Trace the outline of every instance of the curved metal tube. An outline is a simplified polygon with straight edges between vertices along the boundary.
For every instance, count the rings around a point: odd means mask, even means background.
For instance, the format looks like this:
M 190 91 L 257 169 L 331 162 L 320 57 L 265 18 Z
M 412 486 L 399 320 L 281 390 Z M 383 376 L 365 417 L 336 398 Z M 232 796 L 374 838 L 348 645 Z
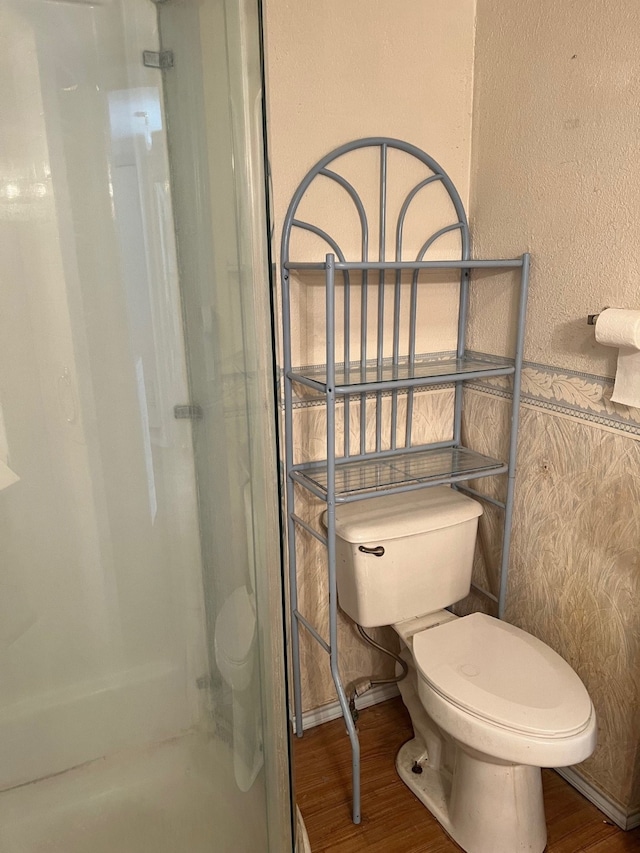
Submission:
M 358 213 L 360 220 L 362 232 L 362 260 L 367 261 L 368 245 L 368 222 L 365 209 L 361 199 L 359 195 L 351 183 L 347 181 L 344 177 L 328 169 L 323 169 L 317 173 L 328 178 L 339 184 L 349 195 L 353 201 Z
M 303 196 L 316 176 L 322 173 L 330 163 L 347 153 L 367 147 L 382 147 L 401 151 L 414 157 L 425 165 L 444 185 L 455 208 L 459 222 L 467 223 L 464 206 L 455 186 L 449 177 L 436 160 L 417 147 L 401 140 L 389 137 L 369 137 L 347 143 L 335 149 L 324 157 L 313 166 L 302 180 L 292 198 L 283 223 L 283 229 L 281 245 L 281 262 L 289 261 L 290 232 L 296 211 Z M 468 259 L 468 240 L 464 240 L 463 258 Z

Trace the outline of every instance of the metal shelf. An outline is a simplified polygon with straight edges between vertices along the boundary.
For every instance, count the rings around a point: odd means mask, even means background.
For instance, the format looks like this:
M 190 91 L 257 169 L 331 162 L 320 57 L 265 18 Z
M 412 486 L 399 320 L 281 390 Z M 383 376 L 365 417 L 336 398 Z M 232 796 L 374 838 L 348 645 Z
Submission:
M 418 488 L 479 478 L 507 472 L 507 465 L 501 461 L 460 446 L 442 448 L 414 450 L 387 456 L 379 454 L 374 457 L 352 461 L 336 458 L 335 477 L 335 502 L 347 502 L 351 499 L 362 499 L 374 492 L 400 492 Z M 321 467 L 313 465 L 297 467 L 291 473 L 292 478 L 322 499 L 327 500 L 328 474 L 326 463 Z
M 348 143 L 325 155 L 305 176 L 293 196 L 283 223 L 281 250 L 284 392 L 284 407 L 289 594 L 292 620 L 290 634 L 296 734 L 303 735 L 300 631 L 305 630 L 326 652 L 352 750 L 353 822 L 360 823 L 360 745 L 352 710 L 356 695 L 347 696 L 339 666 L 336 532 L 335 505 L 367 499 L 382 493 L 408 492 L 447 483 L 504 511 L 498 595 L 484 591 L 502 617 L 505 604 L 514 491 L 525 318 L 530 259 L 528 253 L 512 259 L 471 259 L 469 226 L 461 199 L 449 176 L 428 154 L 401 140 L 377 136 Z M 467 352 L 466 336 L 470 287 L 481 287 L 487 276 L 470 277 L 472 271 L 513 272 L 509 279 L 518 294 L 513 360 Z M 499 461 L 462 446 L 464 381 L 490 376 L 513 376 L 508 462 Z M 294 368 L 292 360 L 292 277 L 297 288 L 317 284 L 317 276 L 304 276 L 306 270 L 324 273 L 325 367 Z M 416 348 L 431 348 L 421 324 L 429 314 L 429 291 L 438 278 L 420 272 L 452 269 L 460 274 L 456 353 L 438 356 L 420 355 Z M 328 638 L 298 611 L 297 537 L 302 529 L 327 548 Z M 311 388 L 326 405 L 326 461 L 294 463 L 294 383 Z M 411 432 L 418 410 L 416 389 L 453 383 L 450 440 L 417 446 Z M 312 184 L 331 182 L 360 222 L 359 235 L 352 216 L 347 234 L 339 227 L 342 220 L 338 215 L 325 231 L 321 223 L 298 218 L 300 210 L 314 214 L 313 200 L 300 206 Z M 413 233 L 423 220 L 412 209 L 414 199 L 433 184 L 443 187 L 450 203 L 449 223 L 430 233 Z M 395 173 L 400 158 L 412 158 L 416 181 L 396 211 L 387 209 L 388 169 Z M 322 261 L 315 257 L 298 262 L 291 259 L 291 238 L 293 233 L 311 235 L 325 244 L 328 252 Z M 326 534 L 318 529 L 319 518 L 305 520 L 297 511 L 298 485 L 326 502 Z M 480 493 L 465 481 L 506 474 L 505 501 Z M 366 176 L 342 168 L 342 158 L 362 149 L 369 149 L 366 162 L 376 171 Z M 459 235 L 460 258 L 447 260 L 430 259 L 443 236 Z M 365 184 L 367 195 L 362 197 L 351 175 L 358 174 L 358 182 L 379 179 L 378 204 Z M 349 259 L 340 244 L 344 236 L 350 248 L 358 241 L 360 260 Z M 339 442 L 342 455 L 334 456 Z
M 442 260 L 425 261 L 420 259 L 415 261 L 381 261 L 377 262 L 365 261 L 354 261 L 350 262 L 337 260 L 335 266 L 336 270 L 352 271 L 378 271 L 391 270 L 402 271 L 454 269 L 461 270 L 484 269 L 490 270 L 507 269 L 515 269 L 523 266 L 523 259 L 521 257 L 512 259 L 480 259 Z M 287 261 L 282 264 L 283 269 L 299 271 L 322 271 L 326 268 L 323 262 L 303 262 Z M 302 227 L 309 224 L 295 221 L 292 224 Z
M 458 357 L 422 357 L 411 362 L 397 363 L 366 364 L 352 363 L 346 366 L 342 364 L 335 364 L 335 394 L 340 395 L 370 391 L 413 387 L 420 385 L 444 384 L 461 380 L 513 374 L 515 369 L 511 360 L 505 358 L 468 356 Z M 326 365 L 292 371 L 288 374 L 290 379 L 325 393 L 327 389 L 328 378 Z

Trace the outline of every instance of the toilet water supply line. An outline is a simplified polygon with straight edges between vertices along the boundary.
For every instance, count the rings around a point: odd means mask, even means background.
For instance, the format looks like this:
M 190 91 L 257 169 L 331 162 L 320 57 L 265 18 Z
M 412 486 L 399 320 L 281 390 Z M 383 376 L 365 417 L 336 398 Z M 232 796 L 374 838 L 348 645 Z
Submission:
M 365 642 L 396 661 L 402 669 L 401 673 L 395 677 L 383 679 L 374 679 L 366 677 L 356 679 L 351 683 L 349 691 L 350 698 L 349 703 L 350 712 L 354 723 L 357 721 L 359 714 L 355 704 L 355 700 L 365 694 L 375 685 L 393 684 L 397 684 L 407 676 L 408 672 L 408 664 L 398 655 L 378 643 L 366 633 L 362 626 L 356 624 L 356 628 Z

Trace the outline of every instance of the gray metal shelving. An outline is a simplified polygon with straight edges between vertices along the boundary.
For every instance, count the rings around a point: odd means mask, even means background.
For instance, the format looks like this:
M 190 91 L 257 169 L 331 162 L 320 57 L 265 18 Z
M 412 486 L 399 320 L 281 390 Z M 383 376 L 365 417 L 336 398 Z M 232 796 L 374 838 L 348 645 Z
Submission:
M 360 823 L 360 753 L 358 736 L 338 667 L 335 506 L 376 496 L 448 484 L 503 510 L 504 523 L 498 596 L 487 590 L 479 591 L 496 604 L 498 616 L 502 618 L 505 601 L 516 466 L 516 450 L 529 263 L 528 253 L 513 259 L 470 259 L 469 227 L 460 196 L 447 174 L 433 158 L 414 146 L 396 139 L 377 137 L 353 141 L 331 152 L 309 171 L 294 194 L 283 224 L 281 257 L 284 375 L 286 486 L 291 638 L 296 734 L 303 734 L 299 632 L 302 626 L 329 654 L 331 672 L 351 743 L 353 783 L 353 822 Z M 467 353 L 466 331 L 471 270 L 519 272 L 515 285 L 519 291 L 514 359 Z M 462 445 L 462 396 L 465 381 L 498 376 L 512 376 L 513 399 L 508 459 L 493 459 Z M 457 346 L 455 353 L 435 355 L 416 352 L 420 296 L 431 284 L 420 277 L 437 270 L 460 271 Z M 326 364 L 307 368 L 292 365 L 290 284 L 293 272 L 303 284 L 306 275 L 321 272 L 325 278 Z M 360 260 L 348 261 L 335 238 L 317 225 L 297 218 L 300 203 L 314 182 L 325 180 L 339 186 L 355 209 L 360 225 Z M 296 540 L 300 528 L 326 545 L 329 610 L 329 636 L 327 640 L 298 607 Z M 454 213 L 453 221 L 426 236 L 414 259 L 403 258 L 403 238 L 407 215 L 416 196 L 435 182 L 444 186 Z M 298 385 L 326 403 L 326 458 L 317 462 L 294 460 L 294 387 Z M 455 386 L 450 439 L 428 444 L 415 444 L 412 427 L 416 390 L 444 384 Z M 379 189 L 376 219 L 378 242 L 377 260 L 370 259 L 367 209 L 354 185 L 337 169 L 342 158 L 363 148 L 378 151 Z M 394 259 L 387 259 L 389 152 L 398 152 L 418 163 L 424 174 L 405 195 L 395 221 Z M 294 228 L 314 234 L 331 250 L 322 261 L 293 261 L 290 256 L 291 236 Z M 326 503 L 326 529 L 309 524 L 296 512 L 296 487 L 304 489 Z M 423 260 L 435 241 L 453 231 L 460 235 L 460 259 Z M 506 501 L 481 493 L 467 481 L 507 474 Z M 338 406 L 342 417 L 342 454 L 335 454 Z M 343 318 L 340 329 L 335 326 L 338 304 Z M 368 418 L 374 426 L 369 434 Z

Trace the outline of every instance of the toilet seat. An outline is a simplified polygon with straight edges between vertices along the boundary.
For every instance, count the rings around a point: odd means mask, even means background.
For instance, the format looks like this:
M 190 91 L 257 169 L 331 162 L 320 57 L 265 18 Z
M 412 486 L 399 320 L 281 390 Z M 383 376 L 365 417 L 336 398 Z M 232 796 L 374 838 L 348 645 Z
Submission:
M 437 626 L 413 635 L 413 654 L 420 676 L 429 688 L 453 706 L 491 725 L 528 738 L 559 739 L 578 735 L 593 724 L 593 712 L 591 700 L 580 678 L 564 660 L 544 643 L 512 625 L 480 613 L 476 613 Z

